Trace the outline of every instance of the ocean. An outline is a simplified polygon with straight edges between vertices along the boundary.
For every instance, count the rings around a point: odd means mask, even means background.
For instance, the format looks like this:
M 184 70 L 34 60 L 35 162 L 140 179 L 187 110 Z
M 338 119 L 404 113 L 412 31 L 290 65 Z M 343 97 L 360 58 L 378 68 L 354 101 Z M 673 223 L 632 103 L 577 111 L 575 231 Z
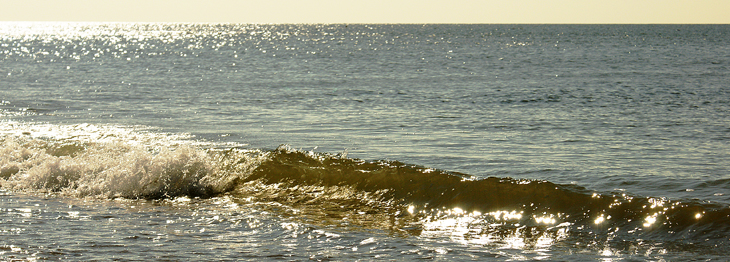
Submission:
M 0 35 L 0 260 L 157 261 L 216 260 L 352 261 L 432 259 L 454 261 L 724 261 L 730 247 L 730 25 L 627 25 L 271 24 L 1 22 Z

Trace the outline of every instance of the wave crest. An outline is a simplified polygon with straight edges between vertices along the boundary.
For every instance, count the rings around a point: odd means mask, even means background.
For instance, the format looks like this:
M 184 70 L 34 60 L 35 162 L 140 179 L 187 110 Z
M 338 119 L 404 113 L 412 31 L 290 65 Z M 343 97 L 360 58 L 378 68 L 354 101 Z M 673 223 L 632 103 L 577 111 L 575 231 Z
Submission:
M 136 198 L 152 199 L 181 196 L 212 196 L 230 190 L 235 182 L 235 173 L 226 172 L 222 167 L 207 150 L 185 145 L 171 147 L 149 148 L 121 142 L 103 143 L 86 143 L 7 137 L 2 141 L 5 145 L 0 153 L 5 156 L 0 162 L 0 171 L 4 180 L 1 186 L 15 190 L 34 190 L 42 192 L 58 192 L 79 197 L 88 196 Z M 239 161 L 237 169 L 252 165 L 254 161 Z
M 51 192 L 80 197 L 159 199 L 179 197 L 213 197 L 225 194 L 240 202 L 266 206 L 281 215 L 323 224 L 383 230 L 400 234 L 456 238 L 466 241 L 498 243 L 503 247 L 519 242 L 534 248 L 545 242 L 605 243 L 610 246 L 621 246 L 628 242 L 635 246 L 652 247 L 643 241 L 673 241 L 679 245 L 695 245 L 699 239 L 709 246 L 727 246 L 730 229 L 730 208 L 696 201 L 680 201 L 607 192 L 593 192 L 579 186 L 555 184 L 547 181 L 523 180 L 493 177 L 477 179 L 471 176 L 392 161 L 370 161 L 348 158 L 343 154 L 337 155 L 298 150 L 285 146 L 270 151 L 233 148 L 206 148 L 192 143 L 141 143 L 123 136 L 93 140 L 42 138 L 24 135 L 2 137 L 3 146 L 0 150 L 0 184 L 3 188 L 40 192 Z

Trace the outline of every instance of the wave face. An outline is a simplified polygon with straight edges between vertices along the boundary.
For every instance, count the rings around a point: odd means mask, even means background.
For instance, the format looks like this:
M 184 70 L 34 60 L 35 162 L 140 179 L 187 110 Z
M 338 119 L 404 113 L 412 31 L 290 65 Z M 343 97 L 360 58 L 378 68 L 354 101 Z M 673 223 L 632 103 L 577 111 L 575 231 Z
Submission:
M 682 201 L 607 192 L 594 192 L 578 186 L 557 184 L 545 181 L 490 177 L 480 179 L 464 174 L 439 170 L 393 161 L 371 161 L 347 158 L 346 153 L 332 154 L 298 150 L 285 146 L 272 150 L 249 150 L 236 146 L 217 146 L 157 133 L 137 131 L 127 128 L 88 125 L 32 127 L 33 131 L 14 132 L 30 128 L 17 124 L 5 129 L 0 150 L 0 175 L 3 188 L 18 191 L 43 192 L 78 197 L 145 199 L 170 199 L 178 197 L 210 198 L 226 195 L 239 202 L 260 204 L 283 216 L 350 229 L 381 230 L 392 234 L 455 238 L 461 241 L 483 243 L 504 247 L 534 247 L 557 245 L 607 246 L 623 249 L 650 249 L 660 245 L 671 250 L 727 250 L 730 231 L 730 208 L 696 201 Z

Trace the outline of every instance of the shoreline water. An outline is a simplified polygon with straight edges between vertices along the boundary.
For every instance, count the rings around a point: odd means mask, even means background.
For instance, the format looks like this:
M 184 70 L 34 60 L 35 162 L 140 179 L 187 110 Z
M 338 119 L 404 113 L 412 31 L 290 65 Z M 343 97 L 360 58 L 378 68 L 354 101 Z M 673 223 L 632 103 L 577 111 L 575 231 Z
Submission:
M 239 206 L 260 207 L 275 220 L 284 219 L 340 231 L 361 230 L 426 239 L 446 237 L 464 239 L 469 243 L 503 248 L 519 240 L 524 250 L 570 243 L 575 247 L 583 243 L 594 243 L 583 247 L 590 250 L 596 245 L 623 252 L 621 245 L 628 243 L 636 250 L 650 249 L 662 243 L 664 252 L 681 252 L 712 248 L 722 251 L 727 244 L 729 207 L 690 201 L 672 201 L 660 198 L 592 191 L 578 186 L 554 184 L 548 181 L 520 180 L 493 177 L 480 178 L 392 161 L 368 161 L 283 147 L 270 151 L 235 149 L 205 149 L 191 140 L 181 140 L 170 134 L 139 132 L 123 128 L 88 125 L 51 127 L 42 124 L 47 134 L 36 133 L 37 138 L 27 135 L 5 137 L 3 155 L 11 158 L 2 162 L 3 185 L 7 197 L 28 190 L 51 200 L 61 197 L 103 206 L 121 201 L 157 205 L 164 209 L 171 205 L 193 212 L 192 207 L 225 201 L 232 212 L 251 212 Z M 10 214 L 29 216 L 57 211 L 41 208 L 9 208 Z M 22 198 L 27 201 L 35 198 L 31 195 Z M 50 138 L 50 133 L 62 138 Z
M 354 260 L 370 258 L 393 260 L 422 258 L 451 259 L 645 260 L 720 259 L 727 249 L 729 195 L 728 126 L 728 26 L 718 25 L 518 25 L 327 25 L 55 24 L 50 28 L 17 28 L 0 23 L 4 36 L 0 40 L 0 123 L 3 217 L 0 232 L 10 240 L 0 243 L 1 258 L 140 259 L 154 257 L 176 260 L 261 258 Z M 67 237 L 86 231 L 83 241 Z

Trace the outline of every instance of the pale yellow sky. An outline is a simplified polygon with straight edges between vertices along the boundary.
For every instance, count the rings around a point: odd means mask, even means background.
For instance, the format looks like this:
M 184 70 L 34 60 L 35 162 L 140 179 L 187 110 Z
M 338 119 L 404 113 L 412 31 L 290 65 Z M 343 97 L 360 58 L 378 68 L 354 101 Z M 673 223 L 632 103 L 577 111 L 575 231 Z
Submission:
M 91 21 L 114 22 L 218 22 L 241 23 L 684 23 L 699 23 L 730 24 L 730 0 L 512 0 L 381 0 L 359 1 L 329 0 L 257 0 L 253 1 L 229 0 L 0 0 L 0 21 Z

